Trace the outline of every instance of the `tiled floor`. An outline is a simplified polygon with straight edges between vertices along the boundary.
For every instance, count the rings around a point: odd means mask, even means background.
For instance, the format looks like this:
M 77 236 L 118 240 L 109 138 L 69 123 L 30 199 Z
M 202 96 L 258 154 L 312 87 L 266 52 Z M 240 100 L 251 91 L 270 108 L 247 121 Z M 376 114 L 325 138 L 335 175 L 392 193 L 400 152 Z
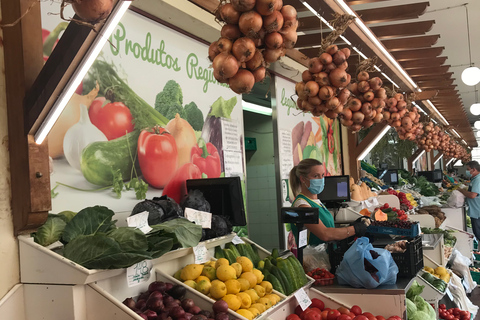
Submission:
M 472 303 L 478 306 L 480 306 L 480 286 L 477 286 L 471 294 L 470 299 Z M 480 320 L 480 313 L 477 313 L 477 314 L 474 320 Z

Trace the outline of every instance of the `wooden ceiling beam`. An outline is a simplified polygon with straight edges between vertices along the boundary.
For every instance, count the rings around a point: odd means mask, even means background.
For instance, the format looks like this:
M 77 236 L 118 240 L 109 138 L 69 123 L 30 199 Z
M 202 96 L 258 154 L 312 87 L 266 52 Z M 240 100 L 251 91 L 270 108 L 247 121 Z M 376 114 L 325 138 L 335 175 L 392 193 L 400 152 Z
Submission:
M 301 1 L 297 0 L 283 0 L 283 5 L 290 5 L 294 7 L 297 11 L 298 12 L 299 12 L 303 11 L 308 10 L 303 4 Z
M 405 5 L 401 5 L 385 7 L 379 7 L 371 9 L 360 10 L 356 10 L 356 12 L 366 24 L 386 22 L 404 20 L 412 19 L 416 19 L 424 13 L 429 5 L 429 2 L 422 2 L 418 3 L 412 3 Z
M 431 86 L 422 86 L 421 88 L 426 90 L 439 89 L 453 89 L 457 86 L 453 85 L 446 85 L 442 86 L 435 85 Z
M 431 48 L 426 48 L 422 49 L 410 50 L 398 51 L 392 52 L 392 54 L 397 61 L 414 60 L 430 58 L 433 58 L 438 56 L 443 52 L 445 48 L 443 47 L 433 47 Z
M 446 65 L 446 66 L 435 67 L 429 68 L 423 68 L 411 69 L 407 72 L 410 76 L 421 75 L 441 75 L 446 73 L 450 67 L 450 65 Z
M 390 51 L 397 51 L 401 50 L 414 49 L 430 47 L 436 44 L 441 35 L 429 35 L 427 36 L 423 36 L 403 38 L 393 39 L 386 39 L 382 41 L 383 45 Z
M 453 74 L 453 72 L 448 72 L 442 75 L 430 76 L 432 75 L 410 75 L 413 79 L 415 81 L 430 80 L 449 79 L 450 79 Z
M 296 48 L 310 47 L 318 45 L 321 45 L 322 37 L 324 38 L 330 34 L 330 32 L 324 32 L 323 35 L 321 33 L 317 33 L 305 35 L 301 35 L 299 36 L 295 45 Z
M 384 1 L 390 1 L 388 0 L 348 0 L 346 1 L 349 6 L 360 5 L 360 4 L 373 3 Z
M 371 31 L 380 39 L 396 38 L 399 37 L 424 35 L 432 29 L 435 20 L 429 20 L 427 21 L 415 22 L 411 23 L 393 24 L 383 26 L 371 27 Z
M 326 26 L 317 16 L 311 16 L 305 17 L 298 19 L 298 27 L 297 32 L 301 32 L 310 31 L 314 30 L 318 32 L 322 29 L 325 31 L 323 33 L 325 38 L 331 31 L 331 29 Z
M 431 81 L 420 81 L 416 83 L 420 86 L 420 87 L 434 85 L 438 85 L 440 86 L 445 84 L 447 85 L 451 85 L 455 79 L 451 79 L 449 80 Z
M 439 57 L 437 58 L 411 60 L 401 61 L 400 63 L 401 65 L 405 70 L 418 68 L 425 67 L 437 67 L 442 65 L 446 62 L 447 58 L 448 57 Z

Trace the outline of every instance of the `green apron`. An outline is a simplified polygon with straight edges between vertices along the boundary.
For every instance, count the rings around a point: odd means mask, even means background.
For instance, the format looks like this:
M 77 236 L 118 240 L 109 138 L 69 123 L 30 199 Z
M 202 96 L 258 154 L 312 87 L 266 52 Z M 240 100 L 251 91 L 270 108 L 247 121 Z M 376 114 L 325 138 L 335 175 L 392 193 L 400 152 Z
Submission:
M 333 216 L 323 204 L 319 204 L 300 193 L 295 199 L 294 204 L 297 199 L 302 199 L 306 201 L 313 208 L 319 208 L 319 218 L 327 228 L 334 228 L 335 226 Z M 312 233 L 308 232 L 308 244 L 314 246 L 315 246 L 324 242 Z M 298 227 L 294 224 L 290 224 L 297 244 L 298 246 Z

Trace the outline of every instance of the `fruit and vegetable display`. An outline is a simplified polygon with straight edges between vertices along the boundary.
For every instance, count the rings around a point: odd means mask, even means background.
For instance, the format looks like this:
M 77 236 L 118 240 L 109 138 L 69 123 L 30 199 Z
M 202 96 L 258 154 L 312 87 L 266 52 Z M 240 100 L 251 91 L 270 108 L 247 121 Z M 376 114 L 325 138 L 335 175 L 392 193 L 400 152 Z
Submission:
M 426 266 L 423 269 L 424 271 L 429 273 L 437 278 L 441 279 L 446 283 L 448 283 L 450 280 L 450 275 L 449 271 L 445 268 L 441 266 L 438 267 L 434 269 L 430 267 Z
M 372 221 L 370 226 L 386 227 L 390 228 L 407 229 L 411 229 L 415 225 L 419 223 L 417 222 L 412 222 L 407 220 L 403 220 L 389 221 L 388 220 L 384 221 L 379 221 L 373 220 L 375 221 Z
M 407 318 L 409 320 L 436 320 L 436 313 L 432 306 L 427 302 L 423 299 L 421 295 L 425 286 L 421 285 L 415 280 L 413 280 L 412 284 L 408 290 L 406 296 Z
M 314 285 L 318 285 L 322 286 L 327 285 L 333 285 L 334 281 L 334 274 L 323 268 L 317 268 L 308 272 L 307 275 L 311 277 L 315 280 Z
M 391 188 L 390 188 L 385 191 L 389 194 L 397 196 L 400 202 L 400 209 L 404 210 L 405 211 L 412 210 L 413 208 L 418 206 L 418 204 L 411 193 L 406 193 L 401 191 L 397 191 Z
M 178 218 L 170 220 L 151 226 L 152 230 L 147 234 L 133 227 L 116 227 L 116 221 L 112 220 L 114 212 L 104 206 L 96 206 L 83 209 L 77 213 L 69 211 L 62 212 L 56 215 L 50 214 L 45 223 L 33 235 L 34 241 L 44 246 L 48 246 L 60 240 L 63 246 L 51 249 L 87 269 L 110 269 L 125 268 L 142 261 L 158 258 L 172 249 L 198 246 L 202 233 L 202 227 L 195 224 L 184 218 Z
M 228 313 L 228 305 L 222 300 L 218 301 L 212 305 L 211 310 L 202 309 L 196 305 L 194 300 L 189 298 L 185 298 L 186 294 L 186 290 L 184 286 L 160 281 L 155 281 L 149 284 L 147 291 L 143 292 L 135 299 L 131 297 L 124 300 L 122 303 L 135 312 L 141 317 L 146 320 L 163 319 L 179 320 L 183 319 L 198 320 L 205 320 L 209 319 L 222 320 L 230 320 Z
M 424 280 L 433 286 L 434 288 L 443 293 L 446 289 L 447 287 L 447 283 L 443 280 L 439 278 L 438 278 L 431 273 L 429 272 L 423 272 L 423 274 L 421 276 Z M 448 280 L 450 276 L 448 274 L 448 278 Z M 443 277 L 446 279 L 446 276 Z M 446 273 L 447 275 L 448 273 L 448 272 Z
M 357 201 L 363 201 L 373 197 L 376 197 L 377 195 L 376 193 L 372 192 L 370 188 L 365 182 L 361 182 L 361 184 L 360 185 L 356 183 L 352 177 L 350 177 L 350 181 L 349 183 L 350 185 L 351 199 Z
M 439 228 L 444 221 L 445 221 L 446 217 L 444 212 L 442 212 L 440 207 L 435 205 L 432 205 L 428 206 L 424 206 L 420 208 L 417 208 L 416 211 L 419 214 L 429 214 L 434 218 L 435 222 L 435 228 Z
M 404 210 L 401 210 L 394 207 L 390 207 L 389 203 L 385 203 L 385 204 L 378 208 L 376 208 L 369 214 L 366 212 L 362 210 L 360 213 L 364 215 L 370 216 L 374 221 L 394 221 L 398 220 L 405 221 L 409 218 L 408 217 Z
M 297 29 L 298 25 L 296 9 L 290 5 L 284 5 L 282 0 L 233 0 L 231 1 L 221 1 L 215 12 L 216 20 L 222 22 L 221 37 L 210 45 L 208 52 L 209 58 L 212 62 L 214 78 L 221 83 L 228 83 L 231 89 L 237 94 L 249 93 L 255 83 L 261 81 L 265 78 L 267 64 L 272 63 L 284 56 L 287 49 L 293 49 L 297 40 Z
M 467 320 L 471 319 L 471 315 L 470 311 L 465 311 L 458 308 L 453 308 L 447 309 L 445 304 L 440 304 L 439 307 L 439 319 L 446 320 Z
M 454 247 L 457 240 L 457 239 L 452 233 L 456 232 L 453 230 L 448 230 L 437 228 L 432 228 L 422 227 L 421 230 L 424 234 L 443 234 L 444 238 L 444 245 L 448 247 Z
M 306 309 L 302 310 L 299 304 L 295 309 L 295 312 L 286 317 L 286 320 L 368 320 L 372 319 L 377 320 L 401 320 L 402 318 L 398 316 L 391 316 L 387 318 L 380 315 L 375 316 L 369 312 L 363 312 L 361 308 L 357 305 L 352 306 L 350 309 L 346 307 L 340 307 L 336 309 L 325 307 L 325 303 L 320 299 L 314 297 L 311 301 L 311 305 Z
M 215 261 L 210 261 L 204 264 L 189 264 L 177 271 L 174 276 L 178 280 L 191 287 L 199 292 L 208 296 L 220 303 L 226 303 L 227 307 L 248 319 L 252 319 L 261 313 L 270 308 L 281 300 L 281 297 L 275 293 L 271 282 L 264 280 L 265 276 L 260 270 L 255 268 L 251 260 L 244 256 L 238 256 L 235 263 L 231 263 L 225 258 L 220 258 Z

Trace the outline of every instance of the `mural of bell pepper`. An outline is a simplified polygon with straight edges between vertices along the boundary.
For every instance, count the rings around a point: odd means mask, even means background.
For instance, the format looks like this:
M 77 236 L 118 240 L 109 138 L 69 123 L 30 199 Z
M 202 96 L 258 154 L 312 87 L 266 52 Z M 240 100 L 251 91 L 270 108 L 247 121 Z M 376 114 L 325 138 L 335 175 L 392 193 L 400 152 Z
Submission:
M 192 163 L 186 163 L 178 169 L 172 179 L 168 183 L 163 190 L 162 195 L 166 195 L 175 200 L 179 205 L 186 195 L 187 195 L 186 180 L 191 179 L 198 179 L 202 178 L 202 173 L 196 165 Z
M 211 143 L 206 143 L 201 137 L 198 141 L 198 145 L 192 148 L 191 153 L 191 162 L 199 168 L 202 173 L 206 174 L 208 178 L 216 178 L 220 177 L 221 171 L 221 163 L 219 154 L 216 147 Z

